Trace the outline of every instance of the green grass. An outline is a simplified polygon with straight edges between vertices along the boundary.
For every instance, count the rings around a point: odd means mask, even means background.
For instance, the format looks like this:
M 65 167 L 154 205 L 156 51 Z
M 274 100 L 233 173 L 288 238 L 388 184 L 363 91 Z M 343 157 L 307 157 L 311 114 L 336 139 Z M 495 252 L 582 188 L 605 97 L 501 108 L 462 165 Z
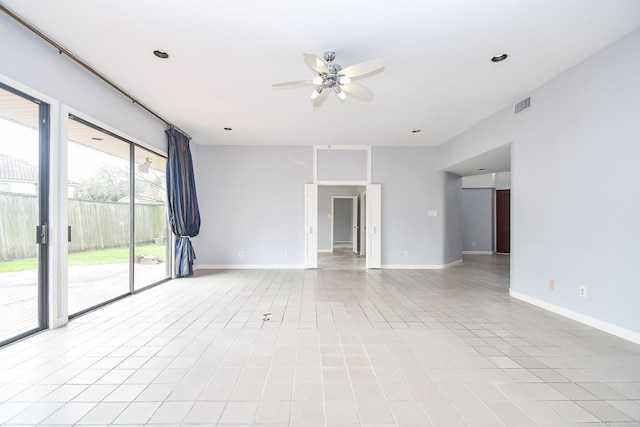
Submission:
M 2 262 L 0 262 L 0 273 L 7 273 L 23 271 L 34 270 L 36 269 L 36 258 L 27 258 L 29 259 L 24 259 Z
M 128 262 L 129 248 L 113 248 L 102 250 L 81 252 L 69 254 L 68 259 L 69 266 L 75 266 L 122 263 Z M 33 258 L 0 262 L 0 273 L 7 273 L 31 270 L 35 270 L 37 265 L 37 260 Z M 135 247 L 135 254 L 152 255 L 158 255 L 163 261 L 166 258 L 164 245 L 149 244 Z

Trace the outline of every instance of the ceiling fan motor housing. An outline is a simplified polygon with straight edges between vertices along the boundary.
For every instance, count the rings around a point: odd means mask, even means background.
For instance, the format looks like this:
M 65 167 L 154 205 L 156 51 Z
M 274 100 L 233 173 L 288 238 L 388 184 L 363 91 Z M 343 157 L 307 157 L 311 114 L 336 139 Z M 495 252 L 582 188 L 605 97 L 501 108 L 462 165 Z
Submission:
M 335 52 L 333 51 L 327 51 L 324 53 L 324 57 L 325 61 L 329 62 L 329 63 L 333 61 L 335 58 Z

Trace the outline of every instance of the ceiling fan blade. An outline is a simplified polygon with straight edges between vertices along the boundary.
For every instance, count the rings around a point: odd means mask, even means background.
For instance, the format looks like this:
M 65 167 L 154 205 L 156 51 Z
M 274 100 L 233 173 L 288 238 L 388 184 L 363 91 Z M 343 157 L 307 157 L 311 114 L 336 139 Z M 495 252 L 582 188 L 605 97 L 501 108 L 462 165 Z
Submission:
M 320 74 L 329 72 L 327 65 L 317 56 L 311 53 L 307 53 L 303 53 L 304 61 L 310 68 Z
M 374 93 L 370 90 L 363 86 L 356 83 L 351 82 L 350 84 L 342 85 L 341 84 L 341 88 L 349 95 L 362 100 L 367 101 L 372 101 L 374 98 Z
M 359 77 L 378 71 L 384 67 L 384 63 L 380 58 L 379 59 L 367 61 L 352 65 L 343 69 L 340 74 L 343 74 L 348 77 L 353 78 Z
M 332 91 L 328 89 L 324 89 L 320 94 L 319 96 L 312 100 L 314 109 L 315 108 L 319 107 L 328 96 L 329 92 L 331 92 Z
M 278 83 L 272 85 L 272 87 L 276 88 L 277 87 L 298 86 L 310 85 L 313 84 L 313 80 L 300 80 L 298 81 L 294 81 Z

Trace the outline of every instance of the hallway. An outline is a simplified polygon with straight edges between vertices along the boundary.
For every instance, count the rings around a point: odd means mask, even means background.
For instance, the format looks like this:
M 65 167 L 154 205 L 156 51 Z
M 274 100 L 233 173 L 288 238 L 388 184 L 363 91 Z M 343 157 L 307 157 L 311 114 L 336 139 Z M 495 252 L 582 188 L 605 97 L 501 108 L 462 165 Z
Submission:
M 352 246 L 351 244 L 344 244 L 342 245 L 334 243 L 334 252 L 318 252 L 318 269 L 347 270 L 358 270 L 366 268 L 366 257 L 353 253 Z

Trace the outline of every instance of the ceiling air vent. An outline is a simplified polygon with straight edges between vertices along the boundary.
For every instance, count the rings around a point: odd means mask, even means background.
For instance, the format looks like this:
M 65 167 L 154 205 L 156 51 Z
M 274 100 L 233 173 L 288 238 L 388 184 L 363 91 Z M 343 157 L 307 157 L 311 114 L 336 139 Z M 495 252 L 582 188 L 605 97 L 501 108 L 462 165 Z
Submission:
M 518 114 L 527 109 L 530 108 L 531 104 L 530 101 L 530 97 L 527 97 L 527 98 L 520 102 L 515 105 L 515 114 Z

